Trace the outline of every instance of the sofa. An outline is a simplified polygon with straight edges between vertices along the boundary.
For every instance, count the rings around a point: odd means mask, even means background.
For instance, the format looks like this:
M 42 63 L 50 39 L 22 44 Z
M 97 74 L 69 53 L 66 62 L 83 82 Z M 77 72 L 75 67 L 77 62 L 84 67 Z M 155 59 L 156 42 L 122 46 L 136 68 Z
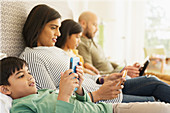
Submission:
M 44 0 L 33 0 L 29 1 L 23 0 L 1 0 L 0 3 L 0 58 L 3 58 L 7 56 L 19 56 L 20 53 L 24 50 L 25 46 L 22 35 L 22 29 L 28 14 L 33 7 L 38 4 L 46 4 L 54 8 L 58 11 L 59 11 L 62 16 L 62 20 L 67 19 L 67 18 L 71 19 L 73 18 L 73 14 L 71 9 L 70 9 L 68 5 L 68 1 L 66 0 L 61 1 L 61 0 L 54 1 Z M 9 96 L 3 95 L 5 94 L 0 93 L 0 112 L 3 113 L 9 113 L 9 110 L 11 106 L 12 100 Z
M 170 75 L 166 74 L 161 74 L 149 72 L 145 72 L 147 73 L 144 73 L 144 75 L 152 75 L 157 77 L 161 80 L 170 85 Z

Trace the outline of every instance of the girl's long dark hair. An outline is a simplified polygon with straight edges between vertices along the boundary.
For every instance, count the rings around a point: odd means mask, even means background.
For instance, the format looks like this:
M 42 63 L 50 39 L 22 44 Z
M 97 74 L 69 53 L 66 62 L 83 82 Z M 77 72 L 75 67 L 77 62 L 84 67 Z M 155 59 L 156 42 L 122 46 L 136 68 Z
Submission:
M 66 42 L 68 37 L 72 35 L 72 34 L 76 34 L 82 32 L 82 28 L 80 24 L 71 19 L 67 19 L 63 21 L 62 21 L 60 29 L 61 37 L 60 35 L 57 39 L 57 43 L 56 41 L 55 46 L 59 47 L 60 48 L 64 48 Z

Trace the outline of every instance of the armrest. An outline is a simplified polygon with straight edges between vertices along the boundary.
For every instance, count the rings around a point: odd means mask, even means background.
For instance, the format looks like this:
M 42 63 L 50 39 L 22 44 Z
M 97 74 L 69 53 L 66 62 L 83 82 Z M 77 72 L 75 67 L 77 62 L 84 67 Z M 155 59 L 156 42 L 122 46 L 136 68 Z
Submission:
M 152 61 L 160 61 L 161 63 L 161 71 L 159 72 L 164 73 L 164 66 L 166 61 L 165 58 L 155 57 L 150 57 L 149 60 Z
M 156 60 L 162 62 L 164 59 L 165 61 L 165 59 L 157 57 L 150 57 L 149 60 L 151 61 Z

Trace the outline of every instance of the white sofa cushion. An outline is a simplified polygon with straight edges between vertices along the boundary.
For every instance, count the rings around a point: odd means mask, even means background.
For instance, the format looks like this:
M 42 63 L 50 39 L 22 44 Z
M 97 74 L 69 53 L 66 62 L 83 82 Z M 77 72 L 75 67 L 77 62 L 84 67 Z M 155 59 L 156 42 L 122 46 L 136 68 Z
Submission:
M 0 91 L 0 107 L 1 113 L 11 113 L 9 111 L 12 105 L 12 98 L 4 94 L 3 95 Z

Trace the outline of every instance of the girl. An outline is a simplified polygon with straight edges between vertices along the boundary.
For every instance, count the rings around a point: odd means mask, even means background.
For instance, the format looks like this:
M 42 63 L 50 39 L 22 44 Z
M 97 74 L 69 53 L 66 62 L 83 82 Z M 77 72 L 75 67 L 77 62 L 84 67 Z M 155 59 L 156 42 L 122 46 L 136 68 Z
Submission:
M 61 34 L 61 36 L 59 36 L 55 45 L 56 46 L 63 49 L 63 50 L 67 52 L 70 57 L 76 56 L 80 58 L 80 63 L 81 61 L 84 65 L 82 66 L 84 66 L 83 71 L 86 73 L 93 75 L 98 75 L 99 73 L 99 72 L 95 67 L 88 63 L 84 63 L 83 57 L 78 54 L 78 50 L 76 50 L 76 49 L 80 42 L 81 41 L 80 38 L 82 34 L 82 29 L 81 25 L 76 22 L 75 21 L 70 19 L 68 19 L 64 20 L 61 24 L 60 30 Z

